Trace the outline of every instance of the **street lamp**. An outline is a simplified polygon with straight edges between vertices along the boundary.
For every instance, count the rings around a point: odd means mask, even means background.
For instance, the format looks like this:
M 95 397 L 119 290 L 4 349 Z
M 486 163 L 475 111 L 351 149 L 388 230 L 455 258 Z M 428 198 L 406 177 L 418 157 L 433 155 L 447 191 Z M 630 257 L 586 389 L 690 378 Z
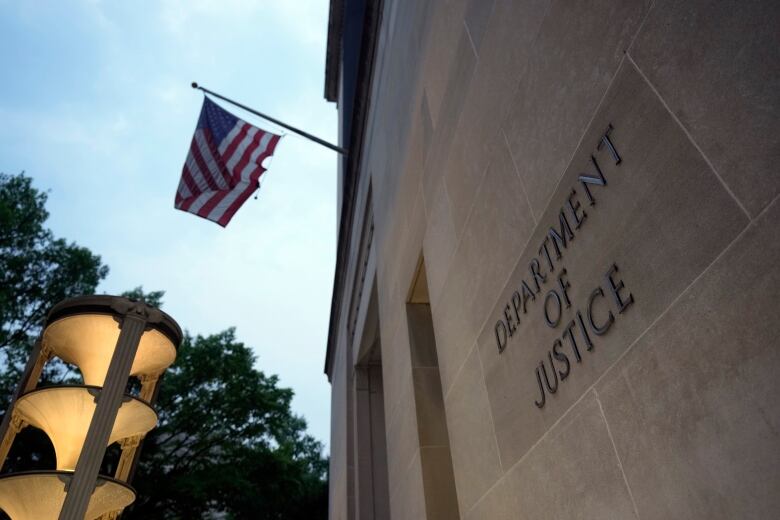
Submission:
M 14 520 L 87 520 L 116 518 L 121 511 L 135 500 L 135 492 L 127 483 L 137 460 L 139 442 L 156 425 L 157 417 L 153 407 L 162 373 L 174 361 L 182 336 L 180 328 L 170 316 L 141 302 L 113 296 L 84 296 L 70 299 L 57 304 L 48 315 L 43 331 L 32 352 L 10 407 L 0 427 L 0 463 L 4 462 L 17 433 L 27 425 L 42 429 L 52 442 L 56 455 L 56 471 L 33 471 L 0 476 L 0 507 Z M 84 385 L 65 385 L 36 388 L 45 362 L 54 357 L 77 366 L 83 377 Z M 98 474 L 106 447 L 117 441 L 123 450 L 113 478 Z M 138 377 L 141 383 L 139 396 L 125 394 L 131 376 Z

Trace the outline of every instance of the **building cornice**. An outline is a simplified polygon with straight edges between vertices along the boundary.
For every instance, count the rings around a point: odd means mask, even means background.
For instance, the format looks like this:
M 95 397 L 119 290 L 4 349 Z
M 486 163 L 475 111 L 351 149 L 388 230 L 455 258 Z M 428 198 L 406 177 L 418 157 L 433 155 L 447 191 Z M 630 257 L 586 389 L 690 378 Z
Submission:
M 327 41 L 326 54 L 325 73 L 324 96 L 327 101 L 334 102 L 338 102 L 338 92 L 342 41 L 342 33 L 344 10 L 344 0 L 332 0 L 330 4 Z
M 330 381 L 338 334 L 338 325 L 340 320 L 346 274 L 351 248 L 351 229 L 355 212 L 357 190 L 361 176 L 360 165 L 362 159 L 365 129 L 370 101 L 370 95 L 373 77 L 376 46 L 381 18 L 383 1 L 368 1 L 366 8 L 361 43 L 360 62 L 352 116 L 351 135 L 344 138 L 349 140 L 349 154 L 344 160 L 343 191 L 343 201 L 339 221 L 337 249 L 326 356 L 324 370 Z M 341 60 L 341 19 L 337 23 L 332 18 L 329 24 L 328 49 L 328 57 L 334 52 L 338 52 L 336 60 Z M 331 18 L 335 15 L 341 18 L 343 14 L 343 1 L 333 0 L 331 4 Z M 333 74 L 333 66 L 328 70 L 326 65 L 326 99 L 334 101 L 328 97 L 329 82 L 333 79 L 327 74 Z M 338 27 L 338 43 L 332 43 L 330 29 Z M 339 97 L 336 89 L 334 99 Z M 337 86 L 338 72 L 335 72 Z

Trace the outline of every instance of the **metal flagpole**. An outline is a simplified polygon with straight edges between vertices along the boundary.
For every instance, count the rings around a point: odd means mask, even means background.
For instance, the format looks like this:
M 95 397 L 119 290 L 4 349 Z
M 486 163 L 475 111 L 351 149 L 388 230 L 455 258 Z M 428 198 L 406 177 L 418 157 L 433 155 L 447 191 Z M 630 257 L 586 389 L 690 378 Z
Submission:
M 346 156 L 348 152 L 346 149 L 330 143 L 304 131 L 298 129 L 260 112 L 250 108 L 244 105 L 198 85 L 196 82 L 192 82 L 192 88 L 197 89 L 230 103 L 286 129 L 312 141 Z

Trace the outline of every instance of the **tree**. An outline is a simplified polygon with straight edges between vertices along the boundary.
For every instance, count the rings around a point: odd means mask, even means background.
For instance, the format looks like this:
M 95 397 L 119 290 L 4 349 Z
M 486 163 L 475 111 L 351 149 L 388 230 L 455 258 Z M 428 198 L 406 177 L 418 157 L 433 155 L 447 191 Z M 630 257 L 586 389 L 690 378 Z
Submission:
M 49 215 L 44 206 L 48 196 L 33 187 L 31 178 L 22 173 L 15 175 L 0 174 L 0 358 L 4 367 L 0 375 L 0 404 L 4 410 L 19 378 L 33 341 L 40 331 L 46 312 L 60 300 L 79 295 L 94 293 L 98 284 L 108 273 L 108 268 L 88 249 L 54 236 L 44 225 Z M 49 375 L 59 367 L 55 365 L 49 370 Z
M 305 433 L 305 420 L 290 413 L 292 390 L 278 387 L 278 378 L 254 369 L 255 359 L 250 349 L 236 340 L 234 329 L 205 337 L 186 335 L 175 363 L 164 376 L 157 406 L 159 417 L 158 427 L 147 435 L 143 445 L 140 462 L 133 483 L 138 491 L 139 499 L 122 518 L 207 518 L 211 515 L 221 518 L 274 519 L 308 519 L 327 518 L 327 486 L 325 476 L 327 461 L 321 456 L 322 445 Z
M 292 390 L 278 387 L 278 378 L 257 370 L 251 350 L 236 340 L 233 328 L 207 337 L 186 335 L 175 362 L 163 378 L 156 408 L 160 425 L 145 438 L 133 485 L 138 489 L 138 501 L 124 513 L 123 518 L 168 519 L 184 518 L 318 519 L 327 517 L 325 472 L 327 465 L 320 443 L 305 433 L 305 421 L 291 412 Z M 46 196 L 32 186 L 31 179 L 23 174 L 12 176 L 0 174 L 0 368 L 0 400 L 3 413 L 19 379 L 34 339 L 39 335 L 47 311 L 60 300 L 82 294 L 92 294 L 109 269 L 89 250 L 57 238 L 44 226 L 49 214 L 45 210 Z M 4 472 L 54 468 L 56 458 L 50 442 L 42 431 L 26 427 L 17 437 L 4 468 Z M 48 364 L 39 384 L 82 382 L 77 370 L 55 359 Z M 163 290 L 145 293 L 140 286 L 123 295 L 158 307 L 162 305 Z M 120 451 L 114 443 L 103 462 L 103 474 L 113 474 Z

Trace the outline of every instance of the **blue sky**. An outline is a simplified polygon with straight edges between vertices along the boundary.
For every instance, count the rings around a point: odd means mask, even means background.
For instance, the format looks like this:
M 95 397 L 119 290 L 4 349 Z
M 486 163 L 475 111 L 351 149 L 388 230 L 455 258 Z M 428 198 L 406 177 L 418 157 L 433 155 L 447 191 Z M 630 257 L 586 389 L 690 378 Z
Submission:
M 209 334 L 236 325 L 238 338 L 255 349 L 260 370 L 280 375 L 281 385 L 295 389 L 294 411 L 307 419 L 312 433 L 323 442 L 328 442 L 330 389 L 323 370 L 335 254 L 336 218 L 336 153 L 290 134 L 281 140 L 256 200 L 250 198 L 225 229 L 205 220 L 173 209 L 173 199 L 203 97 L 189 86 L 192 80 L 330 141 L 336 141 L 336 107 L 323 99 L 324 64 L 328 1 L 203 0 L 177 1 L 0 1 L 0 171 L 13 174 L 25 169 L 39 189 L 49 191 L 50 226 L 56 234 L 86 246 L 99 255 L 112 271 L 98 290 L 115 294 L 142 284 L 146 290 L 166 290 L 165 309 L 190 333 Z M 231 108 L 243 119 L 273 131 L 280 129 Z

